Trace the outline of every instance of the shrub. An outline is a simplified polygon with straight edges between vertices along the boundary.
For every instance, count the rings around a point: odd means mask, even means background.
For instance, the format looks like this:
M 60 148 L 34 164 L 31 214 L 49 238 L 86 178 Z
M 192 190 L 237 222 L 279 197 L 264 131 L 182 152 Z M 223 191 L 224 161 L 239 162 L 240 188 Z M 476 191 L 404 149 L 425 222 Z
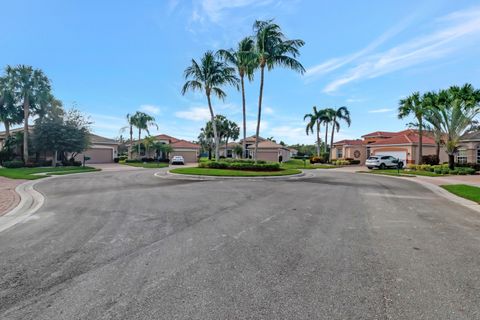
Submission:
M 356 165 L 360 164 L 360 160 L 350 160 L 350 164 L 352 165 Z
M 17 160 L 14 160 L 10 161 L 5 161 L 3 162 L 3 166 L 6 168 L 19 168 L 24 167 L 24 165 L 23 161 Z
M 435 174 L 442 174 L 442 168 L 435 168 L 434 171 Z
M 127 159 L 126 158 L 125 163 L 139 163 L 142 162 L 136 159 Z
M 423 164 L 434 165 L 438 165 L 440 163 L 439 158 L 435 155 L 423 155 L 422 158 L 422 162 Z
M 123 159 L 123 161 L 128 159 L 128 156 L 126 155 L 121 155 L 118 157 L 119 161 L 122 161 Z
M 332 162 L 333 164 L 338 166 L 345 165 L 349 165 L 350 163 L 350 161 L 343 159 L 339 159 L 337 160 L 333 160 Z
M 198 165 L 202 168 L 225 169 L 241 170 L 262 171 L 276 171 L 280 170 L 280 163 L 267 163 L 265 162 L 256 164 L 252 161 L 221 161 L 215 162 L 203 162 Z
M 323 157 L 314 156 L 310 158 L 310 162 L 311 164 L 320 163 L 324 163 L 325 161 Z
M 114 163 L 119 163 L 120 160 L 119 157 L 116 157 L 112 160 L 114 160 Z
M 142 157 L 141 160 L 141 162 L 153 162 L 154 160 L 153 158 L 147 157 Z

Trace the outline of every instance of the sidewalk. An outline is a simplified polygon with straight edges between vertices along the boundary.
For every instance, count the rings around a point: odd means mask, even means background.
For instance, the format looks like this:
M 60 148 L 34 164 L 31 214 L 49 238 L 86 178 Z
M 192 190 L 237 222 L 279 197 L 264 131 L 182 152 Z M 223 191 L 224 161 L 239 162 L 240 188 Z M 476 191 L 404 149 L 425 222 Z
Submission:
M 453 176 L 437 177 L 417 176 L 416 179 L 424 181 L 438 186 L 442 185 L 455 184 L 462 184 L 475 186 L 480 187 L 480 175 L 470 175 L 460 176 L 462 175 L 455 176 L 451 175 Z
M 26 181 L 22 179 L 9 179 L 4 177 L 0 177 L 0 217 L 6 213 L 10 210 L 14 208 L 20 201 L 20 196 L 15 192 L 15 188 L 22 183 Z

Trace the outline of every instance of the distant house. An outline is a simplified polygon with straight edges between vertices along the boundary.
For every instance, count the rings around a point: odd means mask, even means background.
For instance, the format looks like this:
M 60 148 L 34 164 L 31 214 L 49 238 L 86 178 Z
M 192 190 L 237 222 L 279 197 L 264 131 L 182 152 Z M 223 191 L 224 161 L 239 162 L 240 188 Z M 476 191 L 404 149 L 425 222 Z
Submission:
M 193 163 L 197 162 L 200 150 L 200 145 L 196 144 L 192 142 L 180 139 L 164 134 L 159 134 L 161 135 L 154 136 L 155 140 L 161 143 L 171 145 L 173 151 L 169 154 L 170 158 L 174 156 L 183 156 L 186 163 Z M 143 149 L 140 155 L 141 157 L 156 158 L 166 158 L 167 155 L 165 155 L 160 152 L 153 150 L 149 150 L 147 154 Z M 135 155 L 137 150 L 135 148 L 132 150 Z
M 358 160 L 363 164 L 368 157 L 372 155 L 390 155 L 398 158 L 402 160 L 406 163 L 416 163 L 418 154 L 419 136 L 418 130 L 408 129 L 399 132 L 377 131 L 362 136 L 363 140 L 344 140 L 333 143 L 332 151 L 332 159 L 340 159 L 348 158 Z M 423 132 L 423 146 L 422 155 L 435 155 L 437 146 L 430 132 Z M 442 148 L 440 152 L 440 162 L 447 162 L 448 158 L 447 154 Z
M 291 156 L 291 150 L 287 147 L 261 137 L 258 137 L 258 155 L 257 159 L 267 161 L 277 162 L 281 159 L 282 162 L 290 160 Z M 243 138 L 238 142 L 233 142 L 229 143 L 226 149 L 224 144 L 219 146 L 220 155 L 231 158 L 231 157 L 235 158 L 239 156 L 234 154 L 234 148 L 238 145 L 243 146 Z M 250 136 L 245 139 L 246 145 L 246 150 L 249 158 L 254 158 L 255 147 L 255 143 L 256 139 L 255 136 Z
M 91 133 L 90 136 L 90 147 L 82 153 L 75 156 L 75 159 L 79 161 L 83 161 L 83 155 L 91 159 L 84 161 L 88 164 L 101 163 L 107 163 L 114 162 L 114 158 L 118 156 L 118 142 L 112 139 L 107 138 Z M 53 158 L 53 154 L 49 152 L 45 153 L 39 154 L 39 158 L 45 160 L 50 160 Z M 4 131 L 0 133 L 0 149 L 2 148 L 5 142 L 6 138 L 6 134 Z M 19 132 L 23 132 L 23 128 L 18 128 L 16 129 L 10 130 L 10 134 L 13 135 Z M 33 132 L 35 127 L 31 126 L 29 128 L 29 132 Z M 17 153 L 21 153 L 20 149 Z
M 465 134 L 462 136 L 456 157 L 456 162 L 461 163 L 473 163 L 480 164 L 480 130 Z

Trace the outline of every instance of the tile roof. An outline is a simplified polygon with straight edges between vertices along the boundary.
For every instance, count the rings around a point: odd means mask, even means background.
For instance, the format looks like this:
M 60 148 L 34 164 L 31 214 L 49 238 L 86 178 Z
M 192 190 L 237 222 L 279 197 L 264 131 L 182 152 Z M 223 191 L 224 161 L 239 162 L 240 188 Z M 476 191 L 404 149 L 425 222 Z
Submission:
M 390 138 L 383 139 L 370 144 L 371 145 L 387 145 L 410 144 L 418 144 L 419 140 L 419 135 L 417 130 L 407 129 L 408 130 L 401 131 L 397 133 Z M 423 136 L 423 144 L 435 144 L 435 140 L 432 138 L 430 133 L 426 132 Z
M 467 133 L 462 136 L 460 140 L 462 141 L 465 140 L 470 141 L 468 140 L 480 141 L 480 130 L 476 131 L 475 131 Z
M 119 144 L 116 140 L 107 138 L 94 134 L 90 133 L 90 137 L 91 143 L 98 144 L 113 144 L 117 145 Z
M 366 143 L 364 141 L 360 139 L 352 140 L 345 139 L 345 140 L 338 141 L 333 143 L 335 145 L 362 145 Z
M 178 140 L 177 138 L 177 141 L 171 143 L 170 145 L 174 148 L 191 148 L 200 149 L 200 146 L 197 144 L 184 140 Z
M 362 138 L 369 137 L 391 137 L 397 134 L 397 132 L 379 131 L 374 131 L 376 132 L 369 133 L 362 136 Z
M 253 136 L 246 137 L 245 140 L 246 142 L 250 142 L 254 143 L 256 139 L 255 135 L 251 135 Z M 266 139 L 262 137 L 259 137 L 258 140 L 261 141 L 265 141 Z M 240 143 L 244 140 L 242 139 L 241 138 Z
M 171 142 L 171 143 L 181 140 L 174 137 L 164 134 L 160 134 L 155 136 L 155 138 L 158 140 L 167 140 Z
M 278 148 L 289 149 L 285 146 L 281 145 L 269 140 L 264 140 L 266 141 L 260 141 L 258 144 L 258 148 L 261 149 L 280 149 Z M 248 148 L 250 149 L 254 149 L 256 145 L 252 145 Z

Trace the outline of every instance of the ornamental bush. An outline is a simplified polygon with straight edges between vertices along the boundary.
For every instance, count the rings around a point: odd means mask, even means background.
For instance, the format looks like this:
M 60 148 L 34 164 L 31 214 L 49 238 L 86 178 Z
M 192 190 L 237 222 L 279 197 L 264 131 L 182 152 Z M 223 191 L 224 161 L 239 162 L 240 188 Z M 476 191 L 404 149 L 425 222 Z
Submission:
M 203 162 L 198 165 L 202 168 L 225 169 L 239 170 L 262 171 L 276 171 L 280 170 L 280 163 L 267 163 L 264 161 L 259 162 L 255 165 L 254 161 L 247 160 L 249 161 L 227 161 L 223 160 L 221 161 Z
M 24 167 L 24 165 L 23 161 L 17 160 L 14 160 L 10 161 L 5 161 L 3 162 L 3 166 L 6 168 L 19 168 Z

